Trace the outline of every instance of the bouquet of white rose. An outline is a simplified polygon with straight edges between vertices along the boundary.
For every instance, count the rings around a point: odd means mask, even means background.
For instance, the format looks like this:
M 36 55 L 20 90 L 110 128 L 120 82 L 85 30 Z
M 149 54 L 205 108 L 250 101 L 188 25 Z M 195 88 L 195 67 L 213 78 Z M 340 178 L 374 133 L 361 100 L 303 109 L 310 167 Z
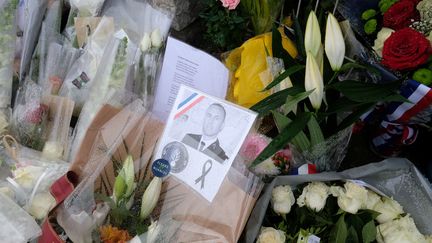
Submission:
M 270 238 L 275 242 L 308 242 L 308 240 L 319 240 L 324 242 L 426 242 L 430 237 L 423 234 L 432 234 L 432 228 L 428 223 L 431 211 L 432 193 L 431 186 L 423 177 L 412 164 L 405 160 L 394 160 L 372 164 L 338 173 L 334 172 L 312 175 L 278 177 L 273 181 L 257 204 L 248 223 L 245 236 L 245 241 L 269 242 Z M 417 201 L 416 205 L 412 205 L 413 201 Z

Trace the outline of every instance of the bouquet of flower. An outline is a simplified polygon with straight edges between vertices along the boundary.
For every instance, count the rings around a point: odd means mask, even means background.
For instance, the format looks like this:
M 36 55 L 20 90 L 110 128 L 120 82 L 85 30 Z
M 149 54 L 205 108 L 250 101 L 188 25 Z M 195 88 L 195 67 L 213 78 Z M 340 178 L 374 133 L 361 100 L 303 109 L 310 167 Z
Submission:
M 394 242 L 428 242 L 432 229 L 429 225 L 428 216 L 424 215 L 426 208 L 411 205 L 413 200 L 429 209 L 432 198 L 430 185 L 408 160 L 396 159 L 375 164 L 371 164 L 338 173 L 332 172 L 323 174 L 296 176 L 288 176 L 278 177 L 270 184 L 255 207 L 245 232 L 246 241 L 269 242 Z
M 29 79 L 22 88 L 17 92 L 17 96 L 11 120 L 11 132 L 20 143 L 30 148 L 37 150 L 42 150 L 46 139 L 46 129 L 49 106 L 42 96 L 42 88 Z
M 286 36 L 294 40 L 299 54 L 293 59 L 283 48 L 281 31 L 274 28 L 272 36 L 272 58 L 283 60 L 284 67 L 262 91 L 267 91 L 281 83 L 287 84 L 284 88 L 267 97 L 250 108 L 264 116 L 272 114 L 278 133 L 272 141 L 253 162 L 252 166 L 257 165 L 271 156 L 277 151 L 291 143 L 290 147 L 293 151 L 294 159 L 302 163 L 315 163 L 318 171 L 337 170 L 344 156 L 351 133 L 351 125 L 378 102 L 385 101 L 406 101 L 403 97 L 397 93 L 399 82 L 384 84 L 376 84 L 362 77 L 359 81 L 347 74 L 353 69 L 368 70 L 375 70 L 371 67 L 356 62 L 349 58 L 345 58 L 345 43 L 343 33 L 336 17 L 330 12 L 327 5 L 320 5 L 319 0 L 315 8 L 319 12 L 309 11 L 306 22 L 293 16 L 293 30 L 285 25 L 283 31 Z M 320 22 L 317 16 L 323 16 L 327 13 L 325 28 L 321 28 Z M 311 9 L 312 2 L 299 1 L 300 5 L 309 3 L 305 9 Z

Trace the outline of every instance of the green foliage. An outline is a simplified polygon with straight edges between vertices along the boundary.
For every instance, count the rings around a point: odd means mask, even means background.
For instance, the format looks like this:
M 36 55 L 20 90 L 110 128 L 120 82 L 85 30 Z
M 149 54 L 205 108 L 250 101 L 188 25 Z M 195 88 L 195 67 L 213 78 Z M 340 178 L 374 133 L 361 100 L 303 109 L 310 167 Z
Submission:
M 233 49 L 241 45 L 244 40 L 248 37 L 247 19 L 239 10 L 229 10 L 223 7 L 220 1 L 208 0 L 203 0 L 206 7 L 199 15 L 205 24 L 206 30 L 204 37 L 206 41 L 207 41 L 217 49 L 224 51 Z
M 371 19 L 369 20 L 365 23 L 364 28 L 365 33 L 370 35 L 371 34 L 375 33 L 377 29 L 377 20 L 375 19 Z
M 380 0 L 378 4 L 380 10 L 383 15 L 394 3 L 398 2 L 398 0 Z
M 361 16 L 362 19 L 366 21 L 376 16 L 377 12 L 375 9 L 369 9 L 365 11 L 364 11 Z

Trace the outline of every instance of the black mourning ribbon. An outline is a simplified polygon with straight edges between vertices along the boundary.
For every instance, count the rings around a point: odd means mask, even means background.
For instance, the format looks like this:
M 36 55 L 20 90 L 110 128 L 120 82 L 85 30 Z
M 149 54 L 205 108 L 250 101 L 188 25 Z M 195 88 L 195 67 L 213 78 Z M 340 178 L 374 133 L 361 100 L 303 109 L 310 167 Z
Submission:
M 207 160 L 203 166 L 202 171 L 202 175 L 198 178 L 195 180 L 195 184 L 199 183 L 201 180 L 201 189 L 205 188 L 204 187 L 205 179 L 206 176 L 210 171 L 212 167 L 212 162 L 211 160 Z

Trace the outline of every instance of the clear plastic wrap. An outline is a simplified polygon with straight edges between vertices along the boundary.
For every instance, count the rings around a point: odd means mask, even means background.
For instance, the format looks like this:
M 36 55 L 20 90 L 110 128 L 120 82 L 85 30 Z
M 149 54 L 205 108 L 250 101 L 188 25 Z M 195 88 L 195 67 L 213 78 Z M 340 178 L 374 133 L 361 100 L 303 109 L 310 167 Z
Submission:
M 114 36 L 108 45 L 98 69 L 97 73 L 91 85 L 89 92 L 89 96 L 81 112 L 80 117 L 74 132 L 74 137 L 73 146 L 71 152 L 72 160 L 76 153 L 77 146 L 81 143 L 84 134 L 90 124 L 98 111 L 101 107 L 105 100 L 109 100 L 112 95 L 117 91 L 122 90 L 126 87 L 126 82 L 129 71 L 129 67 L 133 58 L 134 51 L 129 48 L 127 37 L 122 37 L 122 40 Z
M 19 76 L 21 82 L 24 82 L 25 78 L 29 73 L 30 65 L 33 53 L 35 49 L 40 32 L 43 18 L 47 7 L 47 1 L 27 1 L 20 3 L 24 5 L 23 10 L 24 17 L 22 17 L 24 23 L 22 23 L 23 27 L 23 31 L 22 50 L 20 64 L 20 71 Z
M 68 155 L 69 147 L 69 138 L 70 124 L 73 112 L 74 102 L 69 99 L 65 97 L 55 96 L 50 95 L 45 99 L 47 100 L 50 112 L 49 112 L 47 128 L 47 139 L 42 150 L 43 154 L 46 158 L 55 159 L 62 159 L 66 160 Z
M 104 222 L 108 212 L 106 203 L 98 199 L 97 195 L 103 195 L 110 198 L 113 194 L 115 179 L 128 154 L 133 158 L 135 180 L 138 185 L 134 193 L 135 197 L 134 205 L 138 205 L 143 194 L 141 184 L 147 185 L 150 181 L 149 162 L 155 145 L 164 125 L 151 118 L 151 113 L 146 113 L 141 100 L 135 100 L 122 110 L 106 104 L 100 111 L 94 120 L 80 149 L 79 155 L 73 164 L 71 169 L 79 175 L 79 184 L 71 195 L 65 200 L 63 205 L 57 213 L 57 220 L 68 236 L 74 242 L 92 242 L 92 231 L 98 231 L 100 225 Z
M 0 109 L 9 107 L 11 103 L 12 95 L 13 70 L 15 47 L 15 40 L 16 36 L 15 31 L 15 21 L 17 4 L 18 4 L 16 0 L 9 0 L 0 2 Z
M 105 1 L 106 0 L 70 0 L 71 7 L 74 9 L 78 9 L 79 13 L 79 16 L 83 17 L 86 16 L 97 16 L 100 12 L 102 8 Z
M 109 17 L 103 17 L 99 23 L 98 26 L 89 39 L 87 45 L 83 51 L 84 52 L 74 63 L 69 69 L 59 93 L 62 96 L 68 97 L 75 102 L 74 116 L 78 116 L 88 96 L 100 63 L 103 57 L 105 48 L 109 43 L 114 32 L 114 26 L 113 19 Z
M 351 126 L 342 130 L 328 138 L 323 142 L 318 144 L 306 151 L 300 152 L 294 145 L 290 145 L 292 152 L 292 157 L 295 168 L 304 164 L 308 163 L 315 164 L 318 171 L 335 171 L 339 169 L 341 163 L 345 157 L 352 132 L 352 126 Z
M 14 202 L 9 198 L 2 193 L 0 193 L 0 235 L 2 242 L 7 243 L 25 243 L 35 239 L 41 234 L 41 229 L 32 217 Z
M 49 106 L 42 96 L 42 88 L 31 80 L 27 80 L 22 87 L 18 90 L 11 120 L 11 132 L 20 143 L 36 150 L 42 150 L 46 139 L 45 135 Z

